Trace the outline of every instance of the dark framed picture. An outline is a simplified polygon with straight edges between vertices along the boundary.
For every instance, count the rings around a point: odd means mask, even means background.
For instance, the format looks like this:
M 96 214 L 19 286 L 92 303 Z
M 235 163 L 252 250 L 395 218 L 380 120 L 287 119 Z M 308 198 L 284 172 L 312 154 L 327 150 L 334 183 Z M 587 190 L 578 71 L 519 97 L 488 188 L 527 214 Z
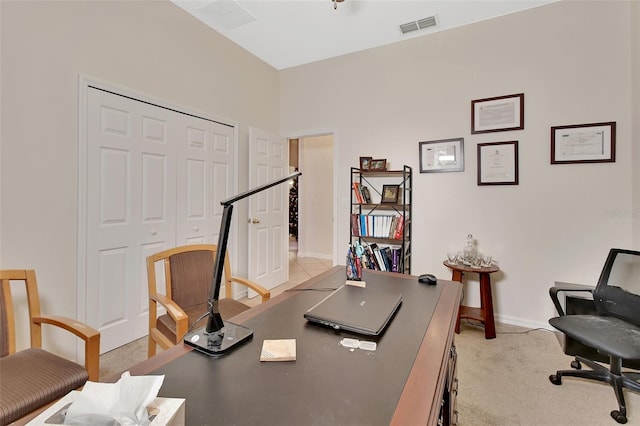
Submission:
M 524 129 L 524 93 L 480 99 L 471 101 L 471 133 L 473 134 Z
M 420 173 L 447 172 L 464 171 L 464 138 L 455 138 L 453 139 L 446 139 L 440 140 L 419 142 L 419 151 Z
M 372 159 L 370 163 L 369 171 L 386 171 L 387 168 L 386 159 Z
M 360 157 L 359 162 L 360 160 L 360 170 L 363 171 L 369 171 L 372 158 L 373 157 Z
M 615 150 L 616 122 L 605 122 L 599 123 L 559 126 L 551 127 L 551 164 L 588 163 L 615 162 Z
M 384 184 L 382 191 L 381 203 L 386 203 L 397 204 L 399 197 L 399 191 L 400 185 L 392 185 Z
M 518 185 L 518 141 L 509 141 L 507 142 L 481 143 L 477 145 L 477 185 Z

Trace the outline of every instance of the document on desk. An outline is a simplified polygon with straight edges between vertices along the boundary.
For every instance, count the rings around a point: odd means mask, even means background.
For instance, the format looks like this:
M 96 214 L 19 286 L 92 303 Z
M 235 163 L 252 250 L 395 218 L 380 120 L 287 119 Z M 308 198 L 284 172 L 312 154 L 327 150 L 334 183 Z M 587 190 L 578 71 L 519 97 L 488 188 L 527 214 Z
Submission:
M 276 339 L 274 340 L 264 340 L 259 361 L 296 361 L 296 339 Z

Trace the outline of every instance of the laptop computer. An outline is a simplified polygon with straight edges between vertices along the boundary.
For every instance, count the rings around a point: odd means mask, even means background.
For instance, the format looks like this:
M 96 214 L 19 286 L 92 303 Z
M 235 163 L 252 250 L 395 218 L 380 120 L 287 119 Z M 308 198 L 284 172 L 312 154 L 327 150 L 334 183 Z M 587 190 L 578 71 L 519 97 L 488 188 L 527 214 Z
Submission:
M 311 322 L 331 327 L 337 330 L 346 330 L 365 335 L 377 336 L 384 330 L 399 307 L 402 301 L 402 294 L 348 285 L 343 285 L 311 308 L 304 314 L 304 318 Z

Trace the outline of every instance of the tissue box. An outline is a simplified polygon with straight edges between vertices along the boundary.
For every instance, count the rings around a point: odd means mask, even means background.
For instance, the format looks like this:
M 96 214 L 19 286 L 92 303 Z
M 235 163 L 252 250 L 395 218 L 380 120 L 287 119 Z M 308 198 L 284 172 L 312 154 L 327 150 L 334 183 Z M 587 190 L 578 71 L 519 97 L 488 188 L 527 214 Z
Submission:
M 146 408 L 151 416 L 155 416 L 149 426 L 185 426 L 185 399 L 179 398 L 170 398 L 156 397 L 152 403 Z M 61 412 L 74 401 L 74 395 L 79 391 L 72 391 L 52 405 L 29 423 L 27 425 L 42 426 L 56 424 L 62 424 L 64 418 Z
M 170 398 L 156 397 L 152 403 L 147 408 L 150 415 L 155 415 L 155 417 L 149 426 L 185 426 L 185 399 L 179 398 Z

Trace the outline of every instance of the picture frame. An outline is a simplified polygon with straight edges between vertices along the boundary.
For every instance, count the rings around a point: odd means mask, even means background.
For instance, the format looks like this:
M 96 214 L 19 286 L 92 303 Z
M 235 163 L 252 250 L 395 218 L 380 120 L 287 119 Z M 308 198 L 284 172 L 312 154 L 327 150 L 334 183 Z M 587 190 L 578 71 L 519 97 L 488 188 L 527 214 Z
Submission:
M 450 139 L 445 139 L 419 142 L 419 151 L 420 173 L 451 172 L 455 172 L 464 171 L 464 138 L 452 138 Z
M 360 157 L 359 160 L 360 167 L 360 171 L 369 171 L 370 166 L 372 158 L 373 157 Z
M 370 163 L 369 171 L 386 171 L 387 169 L 387 160 L 385 159 L 372 159 Z
M 473 100 L 471 102 L 471 133 L 474 134 L 524 129 L 524 93 L 515 94 L 488 98 Z
M 552 164 L 592 163 L 615 162 L 616 152 L 616 122 L 604 122 L 600 123 L 580 124 L 575 125 L 555 126 L 551 127 L 551 147 L 550 151 Z
M 507 141 L 503 142 L 481 143 L 477 145 L 477 183 L 479 186 L 486 185 L 519 185 L 518 156 L 518 141 Z
M 381 200 L 381 204 L 397 204 L 399 197 L 400 185 L 384 184 L 382 189 Z

